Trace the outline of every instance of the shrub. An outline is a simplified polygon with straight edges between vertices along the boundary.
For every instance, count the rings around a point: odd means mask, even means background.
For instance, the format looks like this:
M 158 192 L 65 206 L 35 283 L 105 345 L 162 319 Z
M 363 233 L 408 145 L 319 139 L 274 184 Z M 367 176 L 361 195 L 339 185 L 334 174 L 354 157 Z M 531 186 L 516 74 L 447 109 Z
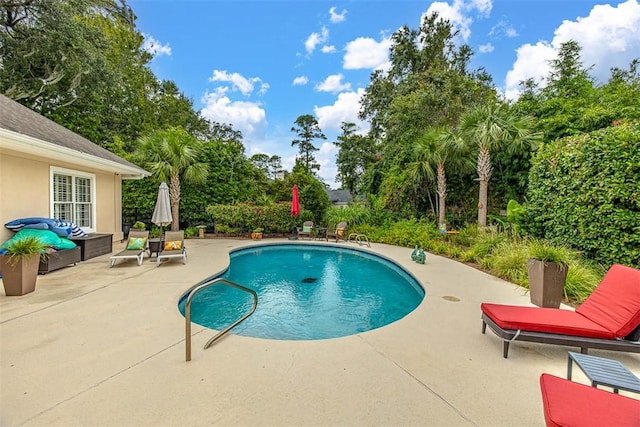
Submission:
M 640 268 L 640 166 L 640 122 L 611 127 L 586 134 L 564 138 L 541 146 L 534 157 L 530 173 L 526 219 L 522 223 L 533 236 L 545 238 L 556 244 L 565 244 L 584 252 L 585 256 L 607 266 L 618 263 Z

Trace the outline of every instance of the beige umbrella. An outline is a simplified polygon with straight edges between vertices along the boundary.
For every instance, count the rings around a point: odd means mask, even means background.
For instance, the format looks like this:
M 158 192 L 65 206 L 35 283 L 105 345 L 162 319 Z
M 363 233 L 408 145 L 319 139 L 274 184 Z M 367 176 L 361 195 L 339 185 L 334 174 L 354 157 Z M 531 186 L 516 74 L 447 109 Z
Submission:
M 159 189 L 157 199 L 153 214 L 151 219 L 153 223 L 161 227 L 161 233 L 163 232 L 162 227 L 171 224 L 172 220 L 171 208 L 169 192 L 169 188 L 165 182 L 161 182 Z

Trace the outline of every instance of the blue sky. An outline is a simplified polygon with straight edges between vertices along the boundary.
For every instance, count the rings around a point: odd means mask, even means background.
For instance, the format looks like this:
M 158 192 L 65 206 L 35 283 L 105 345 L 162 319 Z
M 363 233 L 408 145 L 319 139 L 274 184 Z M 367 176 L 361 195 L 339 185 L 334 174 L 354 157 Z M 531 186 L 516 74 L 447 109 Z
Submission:
M 461 30 L 458 42 L 470 45 L 474 52 L 472 67 L 483 67 L 492 75 L 495 86 L 510 99 L 517 97 L 518 82 L 530 77 L 541 79 L 547 75 L 548 64 L 562 42 L 573 39 L 583 46 L 582 58 L 585 66 L 593 66 L 590 74 L 600 82 L 607 81 L 612 66 L 627 69 L 632 59 L 640 57 L 640 3 L 636 0 L 615 1 L 567 0 L 484 0 L 414 1 L 356 0 L 348 1 L 198 0 L 129 0 L 137 18 L 137 27 L 145 36 L 145 47 L 154 54 L 152 69 L 158 78 L 174 81 L 206 118 L 231 125 L 242 132 L 247 156 L 259 153 L 282 156 L 284 168 L 291 170 L 298 150 L 290 145 L 295 136 L 291 129 L 297 116 L 314 114 L 328 140 L 314 142 L 320 150 L 315 156 L 321 166 L 319 174 L 332 188 L 337 188 L 335 160 L 337 149 L 332 143 L 340 132 L 340 122 L 355 122 L 364 133 L 369 125 L 358 120 L 359 101 L 373 70 L 387 67 L 390 36 L 403 25 L 418 29 L 422 15 L 436 10 Z

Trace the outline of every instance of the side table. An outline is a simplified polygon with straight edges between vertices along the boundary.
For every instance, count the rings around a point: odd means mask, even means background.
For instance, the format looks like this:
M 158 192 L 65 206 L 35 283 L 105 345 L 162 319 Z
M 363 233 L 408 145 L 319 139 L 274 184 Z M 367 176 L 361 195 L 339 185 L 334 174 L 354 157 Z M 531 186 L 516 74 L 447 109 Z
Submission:
M 164 239 L 162 238 L 150 238 L 148 241 L 148 247 L 150 259 L 151 258 L 155 252 L 157 258 L 158 255 L 162 250 L 164 243 Z
M 568 352 L 568 358 L 567 379 L 571 380 L 573 362 L 575 361 L 578 366 L 592 383 L 593 388 L 599 385 L 613 387 L 614 393 L 618 393 L 619 389 L 639 393 L 640 393 L 640 380 L 620 362 L 614 360 L 573 352 Z

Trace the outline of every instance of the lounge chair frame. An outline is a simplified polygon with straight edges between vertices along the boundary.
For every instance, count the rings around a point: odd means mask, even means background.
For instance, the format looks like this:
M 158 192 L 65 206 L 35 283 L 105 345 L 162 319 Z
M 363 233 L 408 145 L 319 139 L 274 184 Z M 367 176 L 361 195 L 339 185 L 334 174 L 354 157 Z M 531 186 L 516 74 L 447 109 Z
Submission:
M 148 240 L 149 232 L 146 230 L 142 231 L 138 230 L 130 230 L 128 238 L 129 239 L 134 238 L 145 238 L 146 240 L 144 248 L 140 250 L 130 250 L 126 249 L 110 257 L 110 268 L 113 267 L 118 259 L 136 259 L 139 267 L 142 265 L 144 259 L 144 255 L 147 250 L 148 244 Z M 128 239 L 127 244 L 128 244 L 129 240 Z
M 343 222 L 338 223 L 334 231 L 330 232 L 327 232 L 326 237 L 327 240 L 331 239 L 331 240 L 335 239 L 336 244 L 339 240 L 346 240 L 346 233 L 347 223 L 343 221 Z
M 181 258 L 184 265 L 186 265 L 187 259 L 187 253 L 186 248 L 184 242 L 184 231 L 166 231 L 165 234 L 165 243 L 171 241 L 182 241 L 181 249 L 177 250 L 166 250 L 162 249 L 157 256 L 156 262 L 159 266 L 162 259 L 168 260 L 174 258 Z
M 310 240 L 312 236 L 314 223 L 311 221 L 305 221 L 303 224 L 303 227 L 297 227 L 296 226 L 297 233 L 297 237 L 299 238 L 306 237 Z M 310 227 L 310 231 L 303 231 L 303 230 L 304 225 Z
M 548 344 L 571 346 L 579 347 L 582 354 L 587 354 L 589 348 L 607 350 L 640 353 L 640 342 L 621 339 L 603 339 L 557 334 L 518 330 L 508 330 L 500 327 L 486 314 L 482 312 L 482 333 L 485 334 L 487 324 L 495 334 L 504 340 L 503 347 L 503 357 L 508 358 L 509 345 L 513 341 L 524 341 Z

